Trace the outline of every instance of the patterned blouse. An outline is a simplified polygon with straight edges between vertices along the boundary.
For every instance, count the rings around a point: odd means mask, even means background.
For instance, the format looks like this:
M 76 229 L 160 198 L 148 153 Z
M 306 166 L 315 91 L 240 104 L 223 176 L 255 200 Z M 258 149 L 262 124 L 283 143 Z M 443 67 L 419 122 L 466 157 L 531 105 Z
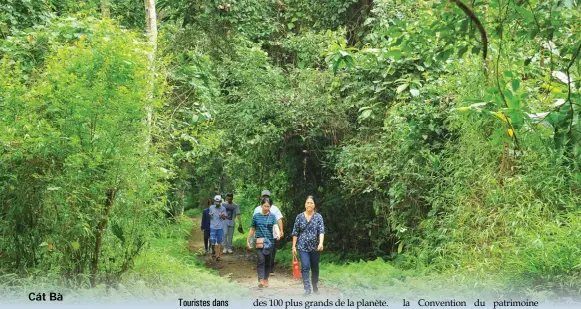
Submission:
M 297 244 L 296 246 L 297 250 L 302 251 L 311 252 L 316 251 L 319 243 L 319 235 L 324 233 L 324 225 L 323 218 L 320 214 L 315 212 L 311 218 L 310 224 L 308 223 L 304 212 L 297 215 L 293 229 L 292 236 L 297 236 L 298 238 Z

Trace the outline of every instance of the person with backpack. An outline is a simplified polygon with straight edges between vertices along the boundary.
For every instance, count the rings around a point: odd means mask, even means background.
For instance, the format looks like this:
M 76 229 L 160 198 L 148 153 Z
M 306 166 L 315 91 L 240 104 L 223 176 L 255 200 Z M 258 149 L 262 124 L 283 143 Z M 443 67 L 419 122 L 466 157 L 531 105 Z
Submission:
M 306 200 L 305 205 L 305 211 L 297 215 L 293 228 L 292 234 L 293 238 L 292 247 L 292 253 L 294 257 L 298 252 L 301 263 L 301 272 L 306 296 L 311 295 L 311 287 L 315 295 L 319 293 L 318 285 L 319 277 L 319 267 L 320 255 L 323 250 L 324 234 L 324 225 L 323 218 L 320 214 L 316 212 L 316 204 L 313 196 L 309 195 Z M 309 272 L 312 272 L 312 282 L 309 281 Z

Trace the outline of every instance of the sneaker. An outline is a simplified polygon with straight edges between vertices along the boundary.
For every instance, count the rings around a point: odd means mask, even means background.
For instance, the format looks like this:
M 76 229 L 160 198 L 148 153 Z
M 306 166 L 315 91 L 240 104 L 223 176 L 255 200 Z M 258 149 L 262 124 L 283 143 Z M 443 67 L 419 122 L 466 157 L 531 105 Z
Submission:
M 228 253 L 228 251 L 225 247 L 222 252 L 224 255 L 224 253 Z
M 305 291 L 303 295 L 305 297 L 307 297 L 311 295 L 311 291 Z
M 233 250 L 232 249 L 228 249 L 228 253 L 232 254 L 233 252 Z
M 318 288 L 316 287 L 313 288 L 313 293 L 319 295 L 320 293 Z

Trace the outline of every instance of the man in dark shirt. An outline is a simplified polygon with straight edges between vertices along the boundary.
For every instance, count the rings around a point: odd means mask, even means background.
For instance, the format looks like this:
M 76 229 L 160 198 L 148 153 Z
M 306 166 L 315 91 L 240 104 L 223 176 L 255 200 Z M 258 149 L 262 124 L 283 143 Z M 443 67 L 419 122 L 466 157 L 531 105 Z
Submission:
M 233 202 L 233 193 L 226 194 L 226 202 L 222 203 L 222 206 L 226 208 L 227 213 L 227 217 L 225 221 L 224 228 L 224 249 L 223 253 L 233 253 L 233 248 L 232 244 L 235 227 L 235 220 L 238 220 L 239 231 L 242 227 L 241 217 L 240 213 L 239 206 Z
M 215 255 L 215 251 L 213 247 L 214 246 L 210 246 L 210 224 L 209 207 L 211 203 L 209 199 L 206 207 L 203 211 L 201 223 L 201 229 L 204 233 L 204 254 L 207 255 L 209 251 L 209 247 L 213 248 L 212 249 L 212 254 Z

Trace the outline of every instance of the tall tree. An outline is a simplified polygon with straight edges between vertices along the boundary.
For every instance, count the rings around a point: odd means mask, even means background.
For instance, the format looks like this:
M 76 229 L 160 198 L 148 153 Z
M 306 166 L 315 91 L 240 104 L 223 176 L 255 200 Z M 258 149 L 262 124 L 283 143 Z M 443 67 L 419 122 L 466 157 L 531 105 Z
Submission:
M 151 103 L 153 97 L 153 93 L 155 76 L 155 57 L 157 49 L 157 25 L 156 8 L 156 4 L 155 0 L 145 0 L 146 22 L 146 28 L 149 42 L 152 48 L 150 53 L 148 53 L 149 67 L 150 76 L 148 93 L 147 96 L 147 100 L 150 101 L 150 104 L 147 105 L 147 120 L 149 131 L 150 131 L 147 138 L 147 142 L 149 143 L 151 139 L 151 132 L 153 113 L 153 108 Z
M 102 18 L 109 18 L 111 17 L 110 13 L 109 0 L 101 0 L 101 10 Z

